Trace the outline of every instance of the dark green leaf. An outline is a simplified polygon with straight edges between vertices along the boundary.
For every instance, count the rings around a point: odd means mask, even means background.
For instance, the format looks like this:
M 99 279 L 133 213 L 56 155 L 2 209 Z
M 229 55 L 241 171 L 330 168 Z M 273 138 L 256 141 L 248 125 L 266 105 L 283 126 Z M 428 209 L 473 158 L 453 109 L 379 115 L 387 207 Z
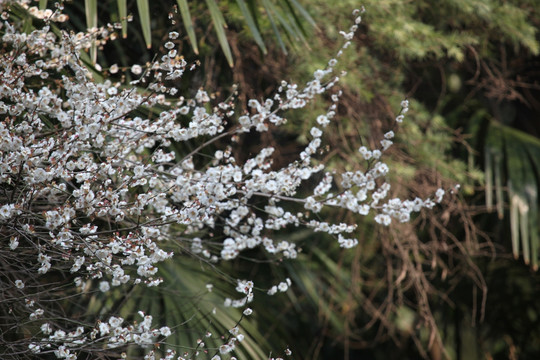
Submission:
M 224 30 L 227 26 L 223 17 L 223 15 L 218 6 L 215 0 L 206 0 L 215 29 L 219 42 L 230 67 L 233 67 L 233 60 L 231 50 Z
M 290 0 L 286 1 L 289 3 L 290 2 L 310 24 L 314 27 L 316 27 L 316 24 L 314 20 L 302 5 L 296 0 Z
M 151 48 L 152 41 L 151 36 L 151 25 L 150 21 L 149 0 L 137 0 L 137 4 L 143 35 L 147 48 Z
M 194 52 L 195 54 L 199 54 L 197 40 L 194 29 L 189 7 L 187 0 L 176 0 L 179 6 L 180 12 L 183 22 Z
M 127 29 L 128 25 L 127 18 L 127 0 L 117 0 L 117 4 L 119 13 L 120 20 L 122 25 L 122 37 L 125 38 L 127 37 Z
M 253 36 L 255 41 L 262 50 L 264 54 L 267 54 L 267 50 L 265 46 L 264 42 L 251 13 L 247 7 L 244 0 L 237 0 L 237 2 L 249 28 Z
M 268 0 L 262 0 L 262 3 L 265 9 L 265 11 L 268 17 L 277 40 L 282 50 L 287 55 L 287 51 L 284 43 L 281 37 L 280 32 L 277 27 L 272 15 L 270 8 L 271 5 Z
M 85 0 L 85 8 L 87 28 L 97 28 L 97 0 Z M 96 64 L 97 54 L 97 47 L 94 41 L 90 49 L 90 55 L 92 64 Z

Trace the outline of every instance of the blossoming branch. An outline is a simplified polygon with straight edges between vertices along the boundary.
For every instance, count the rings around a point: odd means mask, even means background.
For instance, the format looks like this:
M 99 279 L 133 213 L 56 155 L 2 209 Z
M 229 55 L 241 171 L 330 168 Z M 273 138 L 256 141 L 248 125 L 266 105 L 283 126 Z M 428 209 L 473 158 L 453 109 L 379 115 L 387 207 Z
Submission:
M 341 208 L 366 216 L 371 215 L 376 223 L 388 226 L 392 221 L 407 222 L 413 213 L 433 206 L 445 194 L 441 188 L 433 199 L 389 199 L 391 186 L 384 178 L 391 170 L 382 157 L 392 144 L 394 131 L 388 131 L 376 149 L 363 146 L 358 150 L 367 163 L 366 170 L 335 174 L 316 161 L 325 133 L 332 125 L 340 98 L 336 65 L 353 38 L 361 20 L 359 11 L 354 11 L 354 25 L 343 35 L 344 45 L 326 67 L 315 71 L 311 80 L 303 86 L 283 81 L 272 98 L 249 100 L 247 110 L 236 111 L 233 99 L 213 105 L 208 93 L 200 88 L 194 98 L 184 98 L 172 84 L 191 68 L 177 52 L 177 33 L 172 31 L 164 45 L 168 52 L 152 63 L 131 66 L 130 72 L 139 78 L 131 83 L 122 83 L 106 77 L 102 83 L 94 80 L 91 71 L 82 63 L 80 53 L 96 42 L 105 43 L 116 27 L 110 26 L 83 33 L 60 32 L 53 22 L 66 20 L 60 9 L 41 11 L 24 1 L 3 1 L 0 6 L 2 12 L 0 66 L 0 231 L 7 244 L 0 249 L 0 260 L 11 267 L 1 274 L 9 281 L 1 300 L 9 310 L 10 324 L 28 323 L 38 330 L 29 338 L 16 339 L 9 350 L 15 353 L 55 354 L 57 358 L 75 359 L 79 353 L 124 348 L 131 343 L 149 347 L 166 340 L 172 329 L 152 325 L 152 315 L 141 312 L 132 323 L 112 314 L 90 321 L 74 316 L 60 317 L 60 298 L 94 293 L 106 293 L 130 283 L 157 287 L 163 280 L 158 275 L 158 263 L 175 258 L 168 244 L 175 243 L 214 264 L 237 258 L 243 251 L 260 247 L 272 255 L 294 259 L 299 251 L 294 242 L 272 240 L 272 233 L 290 227 L 303 227 L 332 235 L 344 249 L 356 246 L 355 224 L 329 223 L 312 217 L 326 208 Z M 273 148 L 267 147 L 243 162 L 234 157 L 235 140 L 252 132 L 266 132 L 287 123 L 287 111 L 300 111 L 326 93 L 332 100 L 328 109 L 313 120 L 308 144 L 295 161 L 275 170 L 272 165 Z M 253 282 L 238 281 L 237 291 L 246 296 L 239 300 L 226 299 L 224 304 L 244 308 L 243 317 L 252 314 L 247 304 L 253 300 Z M 25 33 L 13 10 L 17 6 L 44 21 L 44 26 Z M 232 351 L 244 337 L 235 327 L 213 358 Z M 201 230 L 218 228 L 224 237 L 218 243 L 200 236 Z M 268 290 L 269 294 L 286 291 L 291 284 L 289 278 Z M 395 122 L 402 122 L 410 104 L 405 99 Z M 307 186 L 317 173 L 322 180 L 308 191 Z M 191 151 L 179 152 L 182 143 L 194 144 Z M 161 109 L 158 115 L 147 117 L 148 109 Z M 110 75 L 120 71 L 116 64 L 108 68 Z M 179 355 L 172 351 L 167 351 L 167 360 Z

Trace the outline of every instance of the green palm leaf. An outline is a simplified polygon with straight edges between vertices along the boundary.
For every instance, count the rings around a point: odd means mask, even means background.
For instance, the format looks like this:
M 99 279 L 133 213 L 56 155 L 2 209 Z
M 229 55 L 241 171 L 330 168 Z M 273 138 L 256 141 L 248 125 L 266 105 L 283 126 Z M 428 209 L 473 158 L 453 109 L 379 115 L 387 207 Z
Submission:
M 267 50 L 261 35 L 255 22 L 255 21 L 244 0 L 237 0 L 237 3 L 253 36 L 255 41 L 265 55 L 267 52 Z
M 266 9 L 270 10 L 274 15 L 277 19 L 280 25 L 285 29 L 285 33 L 291 42 L 292 43 L 299 41 L 305 41 L 303 34 L 299 31 L 297 27 L 295 27 L 294 21 L 287 20 L 286 17 L 287 15 L 281 13 L 279 9 L 269 0 L 263 0 Z
M 179 354 L 186 352 L 191 355 L 199 339 L 204 341 L 205 345 L 198 350 L 207 350 L 210 358 L 224 342 L 223 338 L 227 337 L 230 330 L 238 324 L 243 309 L 223 309 L 223 299 L 227 297 L 238 297 L 238 293 L 233 290 L 235 286 L 227 281 L 218 281 L 219 277 L 206 264 L 200 263 L 196 260 L 180 256 L 160 266 L 159 275 L 165 280 L 161 286 L 149 288 L 135 287 L 133 292 L 125 300 L 119 313 L 123 317 L 128 318 L 139 310 L 160 317 L 154 320 L 159 323 L 170 327 L 173 333 L 168 339 L 162 350 L 173 349 Z M 265 358 L 270 348 L 268 341 L 250 319 L 246 318 L 242 320 L 239 326 L 242 333 L 246 335 L 245 339 L 234 351 L 235 356 L 240 359 L 261 359 Z M 211 293 L 206 289 L 205 284 L 214 284 Z M 135 357 L 138 349 L 133 349 L 131 355 Z
M 180 9 L 180 13 L 183 21 L 184 26 L 188 35 L 192 47 L 195 54 L 199 53 L 198 49 L 197 40 L 194 29 L 193 22 L 188 5 L 187 0 L 177 0 Z
M 262 3 L 264 7 L 266 13 L 270 22 L 275 35 L 278 42 L 284 54 L 287 54 L 287 50 L 281 36 L 273 17 L 272 13 L 270 9 L 270 4 L 268 0 L 261 0 Z
M 222 13 L 219 8 L 215 0 L 206 0 L 206 3 L 210 12 L 211 17 L 214 24 L 215 29 L 218 40 L 226 58 L 230 67 L 234 66 L 233 65 L 233 60 L 231 50 L 224 30 L 227 26 Z
M 87 28 L 96 28 L 98 23 L 97 18 L 97 0 L 85 0 L 85 6 L 86 20 Z M 94 41 L 90 49 L 90 56 L 93 64 L 95 64 L 97 57 L 97 47 Z
M 306 31 L 303 24 L 305 22 L 311 26 L 315 27 L 315 22 L 304 7 L 296 0 L 289 0 L 282 2 L 275 2 L 271 0 L 235 0 L 240 12 L 255 42 L 265 55 L 267 50 L 259 24 L 259 17 L 266 14 L 275 37 L 283 52 L 288 53 L 282 35 L 284 34 L 291 45 L 300 42 L 306 43 L 305 39 Z M 226 6 L 213 0 L 204 0 L 209 11 L 211 23 L 213 24 L 220 46 L 227 61 L 230 66 L 234 64 L 231 50 L 225 30 L 228 26 L 220 6 Z M 194 24 L 194 20 L 187 0 L 177 0 L 183 24 L 193 50 L 195 54 L 199 53 L 198 42 Z M 150 0 L 137 0 L 138 16 L 145 44 L 148 48 L 152 46 L 150 12 Z M 86 24 L 89 29 L 98 25 L 97 18 L 98 4 L 97 0 L 85 0 L 85 8 Z M 127 37 L 128 24 L 127 20 L 128 12 L 127 0 L 116 0 L 116 6 L 117 16 L 122 25 L 122 37 Z M 96 55 L 96 49 L 94 45 L 91 49 L 91 57 L 95 63 Z M 40 0 L 40 7 L 45 8 L 47 1 Z M 260 8 L 264 11 L 256 12 Z
M 296 0 L 288 0 L 287 3 L 288 5 L 292 4 L 294 7 L 304 18 L 306 20 L 310 23 L 311 26 L 316 27 L 316 24 L 314 20 L 302 5 Z
M 127 28 L 128 24 L 127 19 L 127 0 L 117 0 L 118 11 L 119 13 L 120 21 L 122 25 L 122 34 L 123 38 L 127 38 Z
M 149 8 L 149 0 L 137 0 L 137 4 L 139 16 L 144 37 L 147 48 L 151 48 L 152 45 L 151 34 L 150 13 Z

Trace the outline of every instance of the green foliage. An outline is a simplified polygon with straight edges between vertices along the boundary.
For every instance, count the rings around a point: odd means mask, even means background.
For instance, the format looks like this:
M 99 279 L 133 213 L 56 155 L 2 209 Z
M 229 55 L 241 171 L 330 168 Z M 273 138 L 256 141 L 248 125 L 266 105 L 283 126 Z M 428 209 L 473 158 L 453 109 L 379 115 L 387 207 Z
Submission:
M 274 34 L 282 49 L 286 53 L 287 49 L 282 38 L 283 33 L 291 44 L 304 40 L 305 23 L 314 26 L 315 22 L 303 6 L 296 0 L 275 1 L 271 0 L 242 0 L 219 2 L 212 0 L 205 0 L 205 4 L 221 48 L 229 66 L 233 67 L 233 58 L 226 32 L 228 25 L 224 15 L 238 6 L 242 17 L 255 41 L 263 53 L 267 53 L 261 30 L 261 17 L 266 16 L 270 23 Z M 183 24 L 195 54 L 199 52 L 198 37 L 195 30 L 195 19 L 192 15 L 191 9 L 198 6 L 202 1 L 177 0 L 178 6 Z M 147 48 L 151 48 L 153 42 L 152 38 L 150 0 L 137 0 L 138 23 L 142 31 L 145 44 Z M 100 6 L 107 6 L 110 12 L 110 18 L 121 22 L 123 38 L 127 36 L 128 22 L 128 9 L 126 0 L 117 0 L 115 8 L 110 5 L 114 0 L 110 0 L 102 2 Z M 92 28 L 97 26 L 98 2 L 94 0 L 85 0 L 86 28 Z M 173 6 L 166 1 L 159 1 L 159 5 L 165 8 L 172 7 L 165 11 L 170 12 Z M 40 0 L 40 8 L 45 8 L 48 1 Z M 96 58 L 94 46 L 91 55 L 94 62 Z
M 87 26 L 89 29 L 93 28 L 97 28 L 98 24 L 97 1 L 98 0 L 85 0 L 85 4 L 86 22 Z M 97 46 L 94 42 L 90 50 L 92 62 L 95 63 L 97 55 Z
M 503 2 L 496 0 L 478 0 L 474 1 L 458 0 L 448 0 L 438 1 L 436 6 L 428 2 L 416 2 L 412 3 L 395 0 L 367 1 L 365 5 L 371 10 L 367 15 L 371 35 L 383 49 L 391 51 L 403 60 L 424 60 L 430 57 L 441 58 L 445 57 L 461 62 L 465 60 L 466 47 L 473 46 L 479 49 L 482 55 L 487 54 L 492 50 L 488 43 L 493 40 L 503 41 L 514 46 L 522 46 L 537 55 L 540 47 L 536 38 L 537 28 L 530 20 L 529 16 L 537 5 L 525 4 L 519 1 Z M 390 17 L 393 21 L 385 21 Z
M 137 5 L 140 22 L 143 34 L 147 48 L 151 48 L 151 25 L 150 21 L 149 0 L 137 0 Z
M 411 121 L 403 124 L 397 139 L 407 143 L 407 154 L 399 153 L 391 166 L 397 168 L 405 186 L 416 188 L 423 178 L 430 177 L 436 181 L 461 183 L 461 194 L 467 202 L 458 205 L 467 207 L 464 213 L 452 213 L 461 221 L 448 223 L 443 233 L 420 233 L 425 243 L 440 243 L 446 232 L 456 239 L 454 245 L 466 248 L 463 260 L 472 265 L 471 256 L 478 256 L 494 244 L 475 242 L 490 233 L 503 257 L 501 246 L 512 246 L 515 257 L 521 251 L 525 262 L 537 268 L 540 231 L 538 213 L 539 166 L 538 139 L 514 128 L 517 117 L 516 102 L 527 104 L 518 84 L 535 89 L 537 77 L 524 72 L 527 61 L 531 67 L 539 51 L 538 30 L 540 3 L 532 1 L 439 1 L 435 7 L 432 2 L 366 1 L 365 30 L 357 41 L 358 47 L 355 55 L 339 60 L 349 74 L 343 81 L 346 99 L 349 92 L 362 101 L 348 103 L 340 112 L 343 118 L 337 125 L 328 160 L 338 167 L 357 168 L 361 162 L 359 158 L 339 158 L 340 149 L 355 149 L 366 139 L 363 134 L 380 132 L 381 125 L 391 120 L 401 95 L 410 91 Z M 303 55 L 295 59 L 295 69 L 308 75 L 332 53 L 323 48 L 339 39 L 338 31 L 345 8 L 356 6 L 353 1 L 342 1 L 330 7 L 324 2 L 313 1 L 313 17 L 325 22 L 319 26 L 328 30 L 319 37 L 309 60 Z M 347 301 L 340 290 L 330 291 L 314 276 L 304 276 L 303 296 L 317 300 L 336 334 L 343 333 L 344 316 L 334 310 L 331 315 L 329 303 L 342 304 Z M 491 331 L 489 341 L 478 336 L 476 341 L 488 344 L 474 354 L 456 346 L 458 338 L 444 335 L 449 358 L 476 356 L 514 351 L 529 354 L 533 347 L 509 350 L 508 341 L 517 342 L 520 338 L 505 334 L 511 338 L 503 341 L 503 335 Z M 483 192 L 478 190 L 485 184 L 485 196 L 490 210 L 495 203 L 499 213 L 510 220 L 508 230 L 502 222 L 494 228 L 492 217 L 470 217 L 466 213 L 482 213 Z M 449 310 L 431 293 L 430 303 L 438 317 L 436 323 L 452 327 L 452 319 L 445 317 Z M 310 269 L 317 274 L 331 274 L 323 282 L 339 287 L 339 277 L 328 267 L 323 271 Z M 516 289 L 514 308 L 505 308 L 517 318 L 529 315 L 520 313 L 521 289 Z M 306 125 L 302 118 L 290 118 L 290 129 L 295 133 L 305 132 Z M 433 261 L 443 274 L 447 273 L 443 259 L 459 258 L 455 253 L 445 253 Z M 437 282 L 438 289 L 461 279 L 478 270 L 473 267 L 451 280 Z M 471 311 L 472 304 L 462 304 L 460 299 L 469 294 L 448 294 L 450 301 L 464 305 L 464 312 Z M 506 301 L 494 282 L 489 289 L 494 301 Z M 402 317 L 407 311 L 400 307 L 394 310 L 396 326 L 403 328 Z M 469 325 L 462 323 L 454 329 L 474 334 Z M 515 112 L 500 111 L 497 104 L 501 103 Z M 476 286 L 486 291 L 477 278 L 467 291 Z M 347 263 L 339 261 L 341 272 L 348 272 Z M 389 275 L 364 273 L 364 278 Z M 521 265 L 504 262 L 510 270 Z M 322 299 L 322 293 L 331 295 L 329 300 Z M 404 293 L 409 302 L 413 301 L 410 293 Z M 322 107 L 313 109 L 313 118 Z M 361 263 L 369 262 L 368 254 Z M 366 303 L 361 297 L 356 303 Z M 375 251 L 372 256 L 382 256 Z M 485 276 L 492 276 L 489 269 Z

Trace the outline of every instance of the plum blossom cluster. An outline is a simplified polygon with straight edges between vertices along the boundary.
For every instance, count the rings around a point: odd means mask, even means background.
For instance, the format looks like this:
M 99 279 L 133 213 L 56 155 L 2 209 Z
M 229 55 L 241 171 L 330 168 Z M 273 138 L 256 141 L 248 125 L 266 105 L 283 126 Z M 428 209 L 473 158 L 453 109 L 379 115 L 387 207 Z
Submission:
M 139 312 L 139 315 L 143 318 L 140 322 L 132 325 L 122 326 L 124 322 L 123 318 L 111 316 L 107 321 L 98 321 L 96 326 L 88 331 L 83 326 L 79 326 L 73 331 L 67 333 L 61 329 L 56 329 L 49 323 L 43 323 L 40 328 L 42 335 L 49 335 L 33 342 L 28 345 L 29 350 L 33 353 L 53 353 L 57 358 L 73 360 L 77 359 L 77 353 L 83 346 L 92 347 L 96 339 L 101 338 L 107 338 L 107 348 L 112 349 L 122 347 L 130 343 L 134 343 L 141 346 L 146 347 L 150 346 L 159 341 L 159 338 L 167 337 L 171 335 L 171 329 L 165 326 L 160 328 L 152 328 L 152 316 Z
M 47 284 L 53 289 L 60 273 L 74 295 L 108 293 L 123 285 L 159 286 L 158 264 L 173 257 L 172 244 L 191 248 L 191 253 L 215 263 L 234 259 L 246 250 L 260 248 L 274 256 L 295 259 L 299 250 L 294 242 L 272 240 L 272 234 L 283 229 L 302 226 L 334 236 L 342 247 L 351 248 L 359 243 L 354 237 L 356 225 L 327 223 L 310 217 L 326 208 L 342 208 L 361 215 L 371 215 L 378 224 L 389 225 L 393 220 L 408 221 L 413 214 L 442 200 L 443 190 L 437 192 L 435 199 L 389 199 L 391 186 L 383 180 L 390 170 L 381 157 L 392 144 L 394 133 L 389 131 L 376 149 L 360 148 L 359 152 L 366 161 L 366 169 L 334 174 L 317 161 L 325 131 L 335 117 L 341 93 L 334 89 L 342 74 L 336 75 L 338 60 L 351 42 L 360 20 L 359 12 L 355 12 L 355 23 L 344 36 L 345 42 L 341 50 L 303 86 L 283 81 L 272 98 L 249 100 L 246 111 L 235 110 L 233 100 L 212 105 L 210 96 L 201 88 L 194 98 L 185 99 L 171 83 L 189 70 L 187 62 L 178 54 L 175 41 L 179 33 L 171 32 L 165 46 L 168 52 L 159 59 L 143 66 L 135 64 L 130 70 L 139 77 L 132 85 L 108 80 L 97 83 L 78 55 L 97 41 L 104 42 L 112 28 L 107 27 L 84 34 L 53 32 L 49 22 L 66 20 L 58 10 L 42 12 L 30 8 L 30 13 L 46 21 L 44 26 L 29 33 L 23 32 L 20 24 L 10 19 L 8 8 L 11 2 L 2 2 L 0 65 L 0 232 L 9 241 L 0 252 L 3 258 L 24 254 L 25 262 L 16 262 L 7 303 L 16 303 L 22 298 L 24 306 L 12 313 L 14 317 L 23 314 L 32 322 L 42 321 L 41 332 L 47 336 L 28 344 L 27 349 L 34 353 L 53 353 L 58 358 L 75 359 L 81 349 L 122 348 L 130 344 L 151 346 L 172 334 L 168 327 L 152 328 L 152 316 L 141 313 L 142 321 L 123 327 L 124 319 L 116 316 L 96 320 L 95 324 L 54 324 L 55 313 L 49 305 L 38 307 Z M 273 167 L 272 158 L 275 148 L 268 147 L 242 162 L 234 157 L 235 139 L 244 134 L 268 131 L 287 122 L 286 111 L 302 109 L 327 92 L 332 101 L 327 111 L 317 117 L 310 131 L 310 141 L 294 161 L 279 169 Z M 226 306 L 244 307 L 253 300 L 253 282 L 240 280 L 236 289 L 245 296 L 238 300 L 225 299 Z M 222 354 L 231 353 L 244 336 L 235 327 L 228 340 L 218 351 Z M 199 235 L 204 228 L 222 235 L 218 244 L 206 240 Z M 288 279 L 269 289 L 268 294 L 287 291 L 292 282 Z M 322 173 L 322 180 L 310 190 L 306 190 L 311 180 Z M 401 122 L 409 104 L 404 101 L 396 122 Z M 162 109 L 157 116 L 148 117 L 148 109 Z M 179 151 L 186 142 L 193 144 L 190 151 Z M 18 274 L 34 274 L 29 281 Z M 174 358 L 175 352 L 167 352 L 165 359 Z M 243 315 L 251 315 L 251 309 L 245 308 Z M 110 73 L 119 71 L 115 64 Z

